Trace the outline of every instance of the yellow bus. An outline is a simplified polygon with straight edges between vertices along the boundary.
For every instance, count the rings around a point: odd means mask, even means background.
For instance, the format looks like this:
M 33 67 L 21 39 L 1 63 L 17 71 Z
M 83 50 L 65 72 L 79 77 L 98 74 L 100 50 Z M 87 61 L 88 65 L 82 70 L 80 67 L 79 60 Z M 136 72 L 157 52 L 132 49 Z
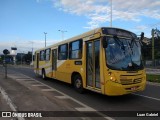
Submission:
M 126 30 L 118 28 L 102 27 L 90 31 L 75 37 L 71 38 L 50 46 L 35 51 L 34 72 L 38 75 L 42 76 L 43 79 L 50 78 L 56 79 L 73 85 L 78 92 L 82 93 L 86 89 L 110 96 L 122 95 L 127 94 L 138 91 L 144 91 L 146 84 L 146 75 L 144 67 L 142 63 L 141 48 L 141 39 L 143 39 L 142 34 L 141 38 L 137 37 L 136 34 Z

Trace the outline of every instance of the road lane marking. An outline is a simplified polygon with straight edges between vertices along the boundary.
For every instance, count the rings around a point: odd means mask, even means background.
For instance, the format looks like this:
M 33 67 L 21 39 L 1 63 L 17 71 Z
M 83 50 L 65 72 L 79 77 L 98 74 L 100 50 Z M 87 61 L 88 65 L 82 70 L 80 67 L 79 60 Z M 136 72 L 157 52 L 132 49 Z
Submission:
M 134 93 L 131 94 L 135 95 L 147 98 L 155 100 L 160 101 L 160 99 L 158 98 L 151 97 L 147 96 Z
M 53 96 L 60 99 L 68 99 L 68 96 Z
M 83 108 L 85 107 L 80 107 L 78 108 L 74 108 L 78 111 L 97 111 L 95 109 L 88 107 Z
M 33 86 L 37 87 L 40 86 L 47 86 L 45 85 L 37 84 L 35 85 L 30 85 Z
M 109 120 L 114 120 L 114 119 L 104 114 L 99 112 L 95 109 L 91 107 L 90 107 L 87 105 L 81 102 L 66 94 L 56 89 L 55 90 L 55 91 L 63 95 L 64 96 L 65 96 L 69 99 L 70 99 L 84 107 L 85 108 L 74 108 L 80 111 L 81 110 L 91 110 L 89 111 L 93 110 L 91 111 L 97 111 L 98 114 L 105 117 L 102 118 Z M 39 83 L 40 83 L 44 86 L 46 86 L 50 88 L 50 89 L 54 89 L 52 87 L 46 84 L 44 84 L 44 83 L 30 77 L 21 73 L 23 75 L 28 78 L 30 78 L 34 80 Z
M 31 80 L 30 78 L 20 78 L 16 79 L 17 81 L 20 80 L 20 81 L 23 80 L 21 81 L 27 80 Z M 33 78 L 32 80 L 33 81 Z
M 8 95 L 2 87 L 0 87 L 0 91 L 3 97 L 7 102 L 8 105 L 9 103 L 9 105 L 11 109 L 11 110 L 16 111 L 17 111 L 17 106 L 14 105 Z
M 0 87 L 0 92 L 2 95 L 3 99 L 5 99 L 5 100 L 11 109 L 11 110 L 16 112 L 17 111 L 17 107 L 12 101 L 8 95 L 2 87 Z M 23 117 L 17 117 L 16 116 L 17 120 L 25 120 L 25 118 Z
M 51 91 L 55 91 L 55 89 L 41 89 L 41 91 L 46 92 Z
M 25 79 L 23 78 L 27 79 L 31 79 L 30 78 L 23 75 L 20 75 L 18 76 L 14 74 L 15 75 L 8 74 L 8 76 L 13 78 L 16 79 Z

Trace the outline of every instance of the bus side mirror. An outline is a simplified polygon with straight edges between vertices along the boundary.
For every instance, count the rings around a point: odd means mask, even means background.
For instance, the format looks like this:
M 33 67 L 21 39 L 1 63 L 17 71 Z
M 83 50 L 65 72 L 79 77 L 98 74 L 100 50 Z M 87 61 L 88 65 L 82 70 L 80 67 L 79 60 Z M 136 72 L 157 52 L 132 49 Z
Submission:
M 103 36 L 102 40 L 103 48 L 107 48 L 108 44 L 108 42 L 105 36 L 104 38 Z
M 140 38 L 141 42 L 144 38 L 144 32 L 141 32 L 141 33 L 140 37 L 141 36 Z

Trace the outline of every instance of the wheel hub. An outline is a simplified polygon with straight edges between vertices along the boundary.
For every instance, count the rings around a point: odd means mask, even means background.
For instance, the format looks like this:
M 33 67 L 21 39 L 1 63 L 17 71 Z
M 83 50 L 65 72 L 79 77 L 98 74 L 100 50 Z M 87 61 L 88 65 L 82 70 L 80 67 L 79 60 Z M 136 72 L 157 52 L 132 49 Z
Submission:
M 79 88 L 81 87 L 81 80 L 77 79 L 76 82 L 76 87 Z

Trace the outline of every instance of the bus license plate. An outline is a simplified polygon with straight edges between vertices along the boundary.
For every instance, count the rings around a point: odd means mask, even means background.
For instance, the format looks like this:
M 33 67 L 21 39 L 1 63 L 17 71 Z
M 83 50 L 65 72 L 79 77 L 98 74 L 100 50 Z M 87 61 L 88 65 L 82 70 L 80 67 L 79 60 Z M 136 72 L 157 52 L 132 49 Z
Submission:
M 139 87 L 136 86 L 134 87 L 132 87 L 131 90 L 135 90 Z

